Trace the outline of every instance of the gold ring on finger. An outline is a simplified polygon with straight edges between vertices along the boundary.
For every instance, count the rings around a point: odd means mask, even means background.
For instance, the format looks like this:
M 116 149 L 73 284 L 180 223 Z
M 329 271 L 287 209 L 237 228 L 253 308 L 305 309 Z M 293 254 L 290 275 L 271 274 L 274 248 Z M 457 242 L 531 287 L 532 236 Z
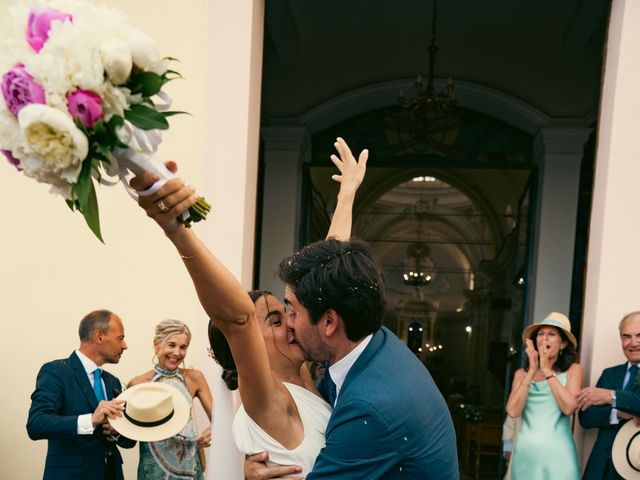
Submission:
M 162 199 L 156 203 L 156 204 L 161 213 L 166 213 L 169 209 Z

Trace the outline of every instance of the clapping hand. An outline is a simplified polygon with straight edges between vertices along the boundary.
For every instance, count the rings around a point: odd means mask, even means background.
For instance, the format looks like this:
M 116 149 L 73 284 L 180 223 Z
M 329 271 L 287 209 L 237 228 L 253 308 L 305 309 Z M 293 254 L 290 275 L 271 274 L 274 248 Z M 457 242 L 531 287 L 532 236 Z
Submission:
M 529 369 L 534 372 L 538 369 L 539 363 L 539 356 L 538 352 L 535 348 L 532 340 L 527 338 L 526 343 L 526 352 L 528 357 L 529 363 Z
M 539 349 L 539 366 L 542 373 L 546 378 L 553 373 L 553 370 L 549 360 L 549 347 L 546 345 L 541 345 Z

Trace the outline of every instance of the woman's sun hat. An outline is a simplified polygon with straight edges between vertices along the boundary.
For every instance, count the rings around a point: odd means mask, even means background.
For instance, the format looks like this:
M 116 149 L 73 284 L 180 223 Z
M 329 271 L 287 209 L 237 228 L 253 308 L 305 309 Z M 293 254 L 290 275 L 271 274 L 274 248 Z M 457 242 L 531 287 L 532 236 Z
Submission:
M 526 340 L 530 337 L 533 332 L 546 325 L 553 326 L 562 330 L 563 330 L 569 340 L 576 349 L 577 347 L 577 342 L 575 337 L 571 332 L 571 324 L 568 318 L 563 314 L 556 312 L 551 312 L 542 320 L 540 322 L 534 323 L 525 328 L 522 335 L 523 341 L 526 345 Z
M 640 478 L 640 426 L 636 426 L 635 421 L 631 420 L 622 425 L 615 438 L 612 449 L 612 460 L 616 470 L 621 477 L 625 479 L 631 479 Z
M 190 405 L 182 393 L 174 387 L 163 383 L 147 382 L 129 388 L 120 394 L 117 399 L 126 400 L 125 409 L 122 416 L 109 420 L 110 425 L 119 433 L 132 440 L 149 442 L 162 440 L 172 437 L 181 431 L 187 423 L 190 413 Z

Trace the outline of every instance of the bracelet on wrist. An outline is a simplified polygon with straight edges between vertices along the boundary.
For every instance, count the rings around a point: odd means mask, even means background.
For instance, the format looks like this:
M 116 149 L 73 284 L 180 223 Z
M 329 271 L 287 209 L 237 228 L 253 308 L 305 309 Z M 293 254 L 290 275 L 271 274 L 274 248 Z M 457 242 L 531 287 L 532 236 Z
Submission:
M 183 260 L 189 260 L 195 258 L 199 256 L 201 252 L 198 252 L 192 255 L 180 255 Z
M 555 377 L 557 378 L 556 372 L 552 372 L 552 373 L 545 377 L 545 381 L 546 379 L 547 381 L 552 378 Z

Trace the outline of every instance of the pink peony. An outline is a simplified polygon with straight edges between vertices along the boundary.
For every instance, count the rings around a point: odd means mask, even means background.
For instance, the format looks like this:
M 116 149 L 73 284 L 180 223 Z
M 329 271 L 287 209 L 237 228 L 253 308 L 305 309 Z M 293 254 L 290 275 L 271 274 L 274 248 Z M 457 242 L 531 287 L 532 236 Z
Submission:
M 28 19 L 27 32 L 27 41 L 32 48 L 37 52 L 41 50 L 43 46 L 49 38 L 49 33 L 52 21 L 59 21 L 63 22 L 66 20 L 72 21 L 73 19 L 72 15 L 50 8 L 48 8 L 37 12 L 31 11 Z
M 18 171 L 22 171 L 19 160 L 15 158 L 10 150 L 7 150 L 1 149 L 0 152 L 5 156 L 9 163 L 13 165 Z
M 11 113 L 17 117 L 19 111 L 26 105 L 35 103 L 40 104 L 45 104 L 45 94 L 44 90 L 25 69 L 24 65 L 20 64 L 14 67 L 2 76 L 1 91 L 8 109 Z
M 88 128 L 93 127 L 97 122 L 103 118 L 103 113 L 100 96 L 90 91 L 79 89 L 67 95 L 67 102 L 69 111 L 74 120 L 80 120 L 80 122 Z

